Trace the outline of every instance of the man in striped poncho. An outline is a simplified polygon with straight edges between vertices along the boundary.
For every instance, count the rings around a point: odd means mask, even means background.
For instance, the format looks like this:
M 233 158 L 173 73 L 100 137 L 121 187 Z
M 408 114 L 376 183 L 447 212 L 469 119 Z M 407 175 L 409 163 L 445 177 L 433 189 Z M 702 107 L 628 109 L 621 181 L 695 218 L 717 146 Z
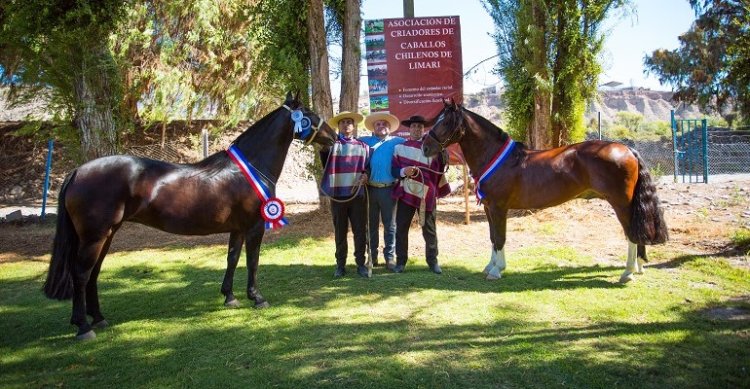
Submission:
M 364 119 L 361 114 L 344 111 L 332 118 L 327 122 L 331 127 L 339 129 L 339 137 L 330 150 L 321 151 L 321 158 L 324 168 L 321 186 L 323 192 L 331 198 L 331 208 L 335 237 L 335 252 L 336 264 L 335 277 L 342 277 L 345 273 L 345 266 L 348 254 L 348 231 L 350 222 L 354 243 L 354 254 L 358 274 L 363 277 L 369 277 L 369 272 L 365 264 L 366 244 L 367 203 L 364 186 L 367 183 L 370 151 L 368 146 L 361 141 L 356 139 L 356 125 Z
M 396 224 L 396 251 L 397 263 L 393 270 L 396 274 L 403 272 L 408 258 L 408 232 L 415 213 L 419 211 L 422 234 L 425 241 L 426 260 L 430 271 L 440 275 L 442 271 L 438 263 L 438 246 L 435 220 L 436 198 L 447 196 L 450 192 L 450 188 L 443 174 L 447 159 L 442 153 L 436 157 L 425 157 L 421 150 L 425 119 L 420 116 L 414 116 L 400 123 L 410 128 L 409 140 L 395 147 L 392 163 L 392 175 L 400 178 L 393 191 L 393 197 L 397 199 Z

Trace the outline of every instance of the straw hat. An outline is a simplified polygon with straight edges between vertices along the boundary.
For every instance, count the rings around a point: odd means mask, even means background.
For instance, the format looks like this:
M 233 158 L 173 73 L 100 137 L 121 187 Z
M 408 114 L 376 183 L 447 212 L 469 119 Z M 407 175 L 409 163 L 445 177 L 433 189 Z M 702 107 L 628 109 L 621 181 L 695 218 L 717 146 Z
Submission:
M 397 117 L 389 113 L 383 112 L 377 112 L 371 114 L 366 117 L 364 125 L 369 131 L 374 131 L 374 123 L 380 120 L 383 120 L 389 123 L 390 129 L 394 131 L 398 129 L 399 125 L 399 121 Z
M 409 127 L 411 124 L 416 123 L 426 124 L 426 121 L 424 117 L 419 115 L 413 115 L 408 119 L 401 122 L 404 126 Z
M 329 126 L 335 129 L 338 129 L 338 122 L 343 119 L 348 118 L 354 120 L 355 127 L 363 120 L 363 116 L 359 113 L 346 111 L 343 111 L 331 118 L 327 122 Z

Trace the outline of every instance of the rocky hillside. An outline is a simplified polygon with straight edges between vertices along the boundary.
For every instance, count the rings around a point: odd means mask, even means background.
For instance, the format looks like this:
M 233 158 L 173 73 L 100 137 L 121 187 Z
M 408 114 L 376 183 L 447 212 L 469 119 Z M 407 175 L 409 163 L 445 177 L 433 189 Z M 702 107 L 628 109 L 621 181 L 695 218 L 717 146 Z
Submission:
M 670 120 L 670 110 L 675 110 L 675 115 L 679 118 L 701 118 L 706 116 L 698 110 L 697 106 L 672 102 L 672 92 L 666 91 L 657 91 L 639 88 L 625 88 L 620 90 L 600 91 L 600 98 L 588 107 L 586 114 L 586 120 L 597 117 L 597 112 L 601 112 L 601 121 L 613 122 L 620 111 L 635 112 L 643 115 L 645 122 Z
M 601 121 L 613 123 L 618 112 L 623 111 L 638 113 L 644 116 L 644 122 L 661 121 L 670 121 L 670 110 L 674 109 L 677 118 L 701 118 L 706 116 L 698 110 L 697 106 L 674 103 L 671 99 L 673 92 L 665 91 L 657 91 L 640 88 L 624 88 L 615 90 L 600 90 L 598 99 L 589 106 L 585 114 L 586 122 L 597 117 L 597 113 L 601 111 Z M 496 94 L 476 94 L 465 96 L 466 106 L 473 111 L 493 121 L 498 123 L 503 107 L 502 99 Z

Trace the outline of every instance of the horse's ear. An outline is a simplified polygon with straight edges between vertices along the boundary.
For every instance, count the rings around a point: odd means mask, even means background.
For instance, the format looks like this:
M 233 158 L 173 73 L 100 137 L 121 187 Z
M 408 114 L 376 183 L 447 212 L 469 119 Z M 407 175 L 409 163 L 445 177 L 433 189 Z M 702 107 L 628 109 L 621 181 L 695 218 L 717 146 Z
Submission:
M 449 105 L 448 101 L 444 98 L 442 98 L 444 104 L 444 108 L 445 107 L 447 108 Z
M 301 101 L 299 100 L 300 92 L 298 89 L 295 93 L 294 97 L 294 101 Z
M 285 105 L 290 105 L 293 100 L 292 92 L 290 90 L 287 94 L 285 102 Z

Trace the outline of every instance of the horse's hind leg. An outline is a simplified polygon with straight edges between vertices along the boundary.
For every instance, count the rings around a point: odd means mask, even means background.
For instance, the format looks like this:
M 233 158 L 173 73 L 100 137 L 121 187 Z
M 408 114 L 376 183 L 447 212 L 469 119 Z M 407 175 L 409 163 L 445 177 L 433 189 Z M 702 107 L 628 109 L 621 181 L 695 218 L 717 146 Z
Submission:
M 636 280 L 633 274 L 638 272 L 637 263 L 637 246 L 635 243 L 628 241 L 628 253 L 626 263 L 626 268 L 622 275 L 621 274 L 620 283 L 625 283 Z
M 82 340 L 92 339 L 96 337 L 94 332 L 86 317 L 87 309 L 87 292 L 92 273 L 97 266 L 103 248 L 106 242 L 106 238 L 95 241 L 82 241 L 78 253 L 77 260 L 72 269 L 74 295 L 73 293 L 73 306 L 71 320 L 71 324 L 78 326 L 77 339 Z
M 115 228 L 111 234 L 107 238 L 101 250 L 98 260 L 91 273 L 86 289 L 86 306 L 87 314 L 92 317 L 92 327 L 97 328 L 104 328 L 109 325 L 102 314 L 100 308 L 98 293 L 98 278 L 104 258 L 107 254 L 114 235 Z
M 645 263 L 649 261 L 648 260 L 646 252 L 646 246 L 643 244 L 638 244 L 637 247 L 637 255 L 636 274 L 643 274 L 644 268 Z
M 634 274 L 640 274 L 642 271 L 642 265 L 639 265 L 639 261 L 637 257 L 640 251 L 637 244 L 632 242 L 628 238 L 628 251 L 625 270 L 622 274 L 619 281 L 621 283 L 625 283 L 636 280 Z M 623 206 L 614 204 L 612 200 L 608 200 L 613 207 L 617 217 L 626 235 L 630 225 L 630 206 Z M 621 200 L 624 202 L 627 200 L 623 199 Z M 645 248 L 643 251 L 645 257 Z
M 242 233 L 233 230 L 230 234 L 228 247 L 227 266 L 221 288 L 221 292 L 225 297 L 225 306 L 234 308 L 240 306 L 239 302 L 233 294 L 233 278 L 238 262 L 244 240 L 245 239 Z

